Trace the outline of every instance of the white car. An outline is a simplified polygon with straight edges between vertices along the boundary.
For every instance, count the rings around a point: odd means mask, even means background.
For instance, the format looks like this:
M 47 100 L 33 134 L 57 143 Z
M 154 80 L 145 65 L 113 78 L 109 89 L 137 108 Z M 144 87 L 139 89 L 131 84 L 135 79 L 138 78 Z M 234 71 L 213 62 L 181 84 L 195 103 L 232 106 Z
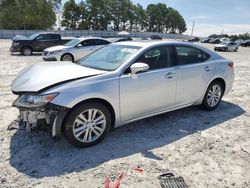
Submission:
M 75 62 L 94 51 L 106 45 L 111 43 L 111 42 L 105 39 L 98 37 L 90 37 L 84 38 L 86 37 L 83 37 L 74 39 L 63 45 L 51 47 L 44 50 L 43 53 L 43 60 L 48 61 L 68 61 Z
M 232 51 L 236 52 L 238 49 L 238 44 L 237 44 L 233 42 L 223 42 L 223 43 L 215 45 L 214 48 L 215 51 Z

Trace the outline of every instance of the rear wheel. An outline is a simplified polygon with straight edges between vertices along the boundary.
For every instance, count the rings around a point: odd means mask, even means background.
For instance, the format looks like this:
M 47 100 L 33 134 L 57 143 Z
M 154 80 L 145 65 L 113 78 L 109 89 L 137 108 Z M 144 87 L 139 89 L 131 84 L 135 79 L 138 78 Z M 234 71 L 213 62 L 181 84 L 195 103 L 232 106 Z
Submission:
M 224 89 L 222 85 L 219 81 L 213 81 L 208 87 L 204 97 L 203 102 L 202 104 L 205 109 L 212 110 L 216 108 L 219 104 L 223 95 L 224 91 Z
M 69 61 L 73 62 L 74 60 L 73 56 L 72 55 L 67 53 L 68 54 L 63 54 L 61 58 L 61 61 Z
M 32 49 L 29 47 L 23 47 L 21 51 L 22 54 L 26 56 L 28 56 L 32 55 Z
M 66 120 L 64 132 L 66 139 L 73 145 L 79 147 L 88 147 L 96 144 L 103 140 L 107 133 L 110 129 L 111 123 L 111 115 L 107 107 L 101 103 L 89 102 L 90 103 L 85 103 L 81 105 L 76 108 L 71 112 L 70 113 Z

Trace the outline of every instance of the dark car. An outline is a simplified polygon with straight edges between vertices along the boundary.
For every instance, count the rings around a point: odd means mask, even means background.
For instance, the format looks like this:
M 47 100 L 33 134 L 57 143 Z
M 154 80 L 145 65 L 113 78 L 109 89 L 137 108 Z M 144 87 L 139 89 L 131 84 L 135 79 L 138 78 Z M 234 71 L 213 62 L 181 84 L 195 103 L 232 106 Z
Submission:
M 56 33 L 35 33 L 29 37 L 21 36 L 17 36 L 12 39 L 13 41 L 10 50 L 11 53 L 17 52 L 21 52 L 24 55 L 28 56 L 32 54 L 34 52 L 41 52 L 45 49 L 53 46 L 60 45 L 64 44 L 70 40 L 71 39 L 66 40 L 68 39 L 63 40 L 60 34 Z
M 209 39 L 204 39 L 200 41 L 203 43 L 208 43 L 213 39 L 207 38 Z
M 125 37 L 123 37 L 116 40 L 115 42 L 129 41 L 130 41 L 134 40 L 129 36 Z
M 220 39 L 212 39 L 209 43 L 213 44 L 217 44 L 221 43 Z
M 151 35 L 150 38 L 152 40 L 162 40 L 162 37 L 158 35 Z
M 188 42 L 199 42 L 200 40 L 200 38 L 196 37 L 195 38 L 189 39 Z
M 250 40 L 247 40 L 241 43 L 242 48 L 243 47 L 247 47 L 250 46 Z

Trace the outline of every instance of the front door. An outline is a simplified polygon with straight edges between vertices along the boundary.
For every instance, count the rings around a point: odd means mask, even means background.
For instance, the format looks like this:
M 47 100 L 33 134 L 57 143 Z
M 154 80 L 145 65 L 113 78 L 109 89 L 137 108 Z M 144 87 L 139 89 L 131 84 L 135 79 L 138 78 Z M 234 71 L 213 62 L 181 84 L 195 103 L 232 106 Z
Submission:
M 126 70 L 124 74 L 120 78 L 120 96 L 121 118 L 122 121 L 126 121 L 145 116 L 149 115 L 153 113 L 161 111 L 175 106 L 175 97 L 177 77 L 177 73 L 176 68 L 173 64 L 172 57 L 172 46 L 163 46 L 150 49 L 141 55 L 134 63 L 139 62 L 145 63 L 149 65 L 149 70 L 146 72 L 138 73 L 136 78 L 132 78 L 130 75 L 130 69 Z

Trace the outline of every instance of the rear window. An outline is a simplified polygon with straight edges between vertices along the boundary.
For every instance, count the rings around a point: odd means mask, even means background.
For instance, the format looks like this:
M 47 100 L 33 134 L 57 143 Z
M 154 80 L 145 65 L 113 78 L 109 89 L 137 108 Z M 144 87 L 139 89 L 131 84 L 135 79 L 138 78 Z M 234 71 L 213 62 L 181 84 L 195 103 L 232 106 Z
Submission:
M 178 64 L 181 65 L 191 64 L 203 62 L 209 59 L 210 55 L 197 48 L 189 46 L 176 46 L 176 52 Z

